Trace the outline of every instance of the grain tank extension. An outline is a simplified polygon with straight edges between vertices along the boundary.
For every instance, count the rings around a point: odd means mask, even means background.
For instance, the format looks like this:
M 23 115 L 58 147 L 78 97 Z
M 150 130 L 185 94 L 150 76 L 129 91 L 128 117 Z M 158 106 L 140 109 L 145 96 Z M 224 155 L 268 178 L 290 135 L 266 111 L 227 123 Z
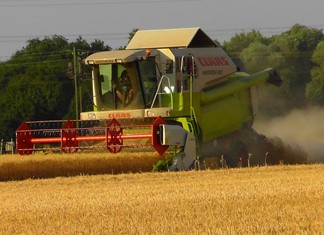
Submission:
M 247 166 L 248 154 L 258 141 L 251 126 L 256 115 L 257 107 L 256 93 L 257 86 L 266 83 L 281 85 L 281 80 L 277 73 L 274 69 L 269 69 L 250 75 L 243 72 L 237 72 L 237 67 L 221 47 L 216 44 L 200 28 L 183 28 L 181 29 L 149 30 L 139 30 L 124 50 L 98 52 L 87 57 L 84 63 L 92 67 L 93 111 L 81 113 L 81 120 L 75 121 L 62 121 L 57 128 L 55 134 L 46 135 L 45 128 L 39 127 L 33 122 L 22 124 L 17 131 L 17 151 L 21 154 L 29 154 L 37 150 L 37 145 L 53 145 L 65 152 L 73 152 L 88 149 L 104 148 L 114 153 L 119 152 L 124 148 L 137 146 L 142 147 L 146 145 L 152 147 L 161 154 L 169 156 L 168 170 L 186 170 L 192 167 L 193 163 L 212 156 L 222 156 L 230 166 Z

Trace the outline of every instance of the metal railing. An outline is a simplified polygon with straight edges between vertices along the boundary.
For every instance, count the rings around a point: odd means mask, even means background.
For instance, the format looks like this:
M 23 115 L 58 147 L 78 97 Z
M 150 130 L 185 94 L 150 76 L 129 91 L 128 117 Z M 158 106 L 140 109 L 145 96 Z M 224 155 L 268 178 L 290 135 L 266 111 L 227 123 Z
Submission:
M 172 92 L 173 92 L 171 87 L 170 78 L 168 76 L 164 75 L 160 78 L 157 89 L 154 96 L 153 101 L 150 108 L 153 108 L 155 102 L 158 95 L 161 94 L 168 94 L 165 91 L 163 92 L 160 91 L 161 87 L 163 81 L 166 80 L 167 82 L 167 88 L 169 89 L 170 93 L 169 93 L 171 96 L 171 109 L 173 109 L 173 97 Z M 161 107 L 161 104 L 158 105 Z
M 1 138 L 0 145 L 0 154 L 14 154 L 15 152 L 15 142 L 11 139 L 12 140 L 7 142 L 2 139 Z

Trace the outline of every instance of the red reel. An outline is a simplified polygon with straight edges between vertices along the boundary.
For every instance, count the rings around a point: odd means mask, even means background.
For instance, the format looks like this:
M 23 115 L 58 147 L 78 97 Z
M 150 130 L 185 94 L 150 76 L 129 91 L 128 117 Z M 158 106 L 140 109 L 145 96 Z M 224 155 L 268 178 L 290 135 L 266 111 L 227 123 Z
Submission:
M 70 120 L 66 122 L 62 128 L 61 141 L 61 148 L 64 153 L 73 153 L 77 152 L 78 148 L 78 143 L 77 138 L 78 134 L 77 129 L 74 125 L 72 121 L 71 122 Z
M 123 129 L 120 124 L 116 119 L 112 119 L 108 124 L 107 126 L 106 133 L 106 143 L 108 151 L 112 153 L 117 153 L 121 151 L 123 147 L 123 141 L 122 137 L 123 133 Z
M 33 153 L 33 144 L 31 141 L 34 136 L 33 137 L 33 132 L 32 130 L 27 123 L 23 122 L 17 130 L 16 133 L 16 146 L 17 152 L 21 155 L 29 155 Z

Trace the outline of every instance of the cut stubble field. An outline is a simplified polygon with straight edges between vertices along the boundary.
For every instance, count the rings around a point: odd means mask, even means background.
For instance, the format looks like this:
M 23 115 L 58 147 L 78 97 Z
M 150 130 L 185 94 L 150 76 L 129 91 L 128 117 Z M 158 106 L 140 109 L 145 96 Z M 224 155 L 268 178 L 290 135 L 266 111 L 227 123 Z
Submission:
M 294 234 L 307 234 L 324 233 L 324 165 L 318 165 L 279 166 L 182 172 L 148 173 L 133 173 L 129 174 L 64 177 L 60 177 L 49 179 L 31 179 L 20 181 L 0 182 L 0 234 L 145 234 L 255 234 L 283 233 Z

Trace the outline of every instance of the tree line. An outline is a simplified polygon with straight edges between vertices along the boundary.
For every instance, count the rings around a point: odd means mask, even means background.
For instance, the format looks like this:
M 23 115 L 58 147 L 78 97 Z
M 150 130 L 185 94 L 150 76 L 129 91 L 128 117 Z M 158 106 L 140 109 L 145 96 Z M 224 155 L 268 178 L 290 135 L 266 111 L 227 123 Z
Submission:
M 25 47 L 18 51 L 7 61 L 0 63 L 0 139 L 7 139 L 14 138 L 16 129 L 23 121 L 34 120 L 52 120 L 75 119 L 75 111 L 74 82 L 68 73 L 68 66 L 73 60 L 72 50 L 76 47 L 81 57 L 88 54 L 86 53 L 113 49 L 101 40 L 97 39 L 89 43 L 81 37 L 77 38 L 74 42 L 70 42 L 62 36 L 56 35 L 42 39 L 36 38 L 28 41 Z M 237 34 L 221 45 L 233 59 L 240 69 L 249 73 L 253 73 L 269 67 L 276 68 L 284 82 L 280 89 L 267 86 L 263 89 L 260 103 L 267 106 L 260 106 L 262 113 L 273 116 L 283 114 L 293 109 L 313 105 L 324 106 L 324 36 L 322 30 L 296 24 L 290 29 L 282 34 L 269 37 L 265 37 L 258 31 L 254 30 L 250 32 Z M 82 76 L 79 80 L 83 97 L 82 102 L 83 110 L 88 110 L 92 108 L 91 99 L 91 83 L 87 78 Z M 129 34 L 129 38 L 133 37 L 136 28 Z M 86 75 L 88 71 L 83 71 Z

